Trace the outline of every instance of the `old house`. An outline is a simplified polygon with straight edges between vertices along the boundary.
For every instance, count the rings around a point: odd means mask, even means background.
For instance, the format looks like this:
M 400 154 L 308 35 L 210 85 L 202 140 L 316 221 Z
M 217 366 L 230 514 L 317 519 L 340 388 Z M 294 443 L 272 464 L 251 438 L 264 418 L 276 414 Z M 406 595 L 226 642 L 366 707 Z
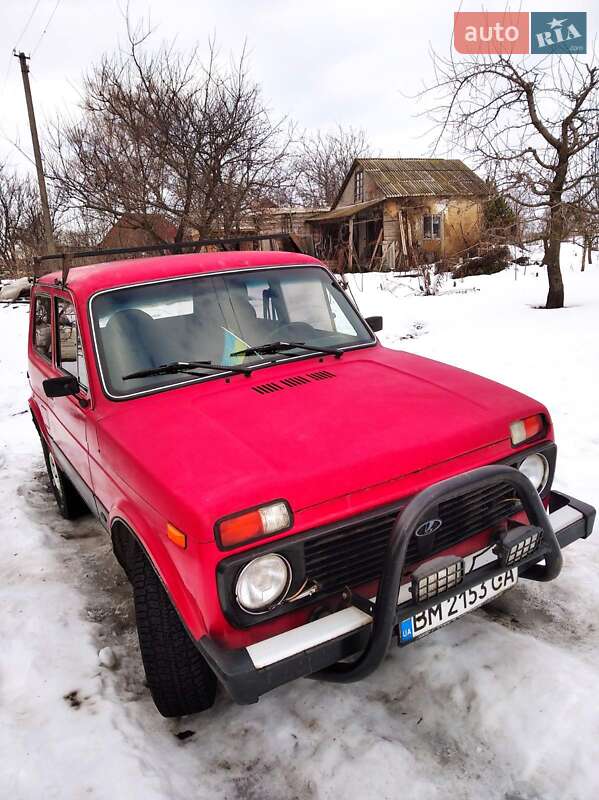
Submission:
M 317 251 L 333 268 L 355 270 L 408 268 L 420 263 L 444 260 L 451 262 L 473 252 L 480 240 L 485 199 L 488 194 L 488 185 L 461 161 L 441 159 L 381 158 L 358 158 L 354 162 L 330 211 L 315 214 L 309 221 L 318 244 Z
M 176 226 L 159 214 L 148 214 L 143 216 L 135 214 L 124 214 L 107 232 L 99 245 L 99 249 L 107 249 L 131 247 L 139 247 L 174 242 L 177 231 Z

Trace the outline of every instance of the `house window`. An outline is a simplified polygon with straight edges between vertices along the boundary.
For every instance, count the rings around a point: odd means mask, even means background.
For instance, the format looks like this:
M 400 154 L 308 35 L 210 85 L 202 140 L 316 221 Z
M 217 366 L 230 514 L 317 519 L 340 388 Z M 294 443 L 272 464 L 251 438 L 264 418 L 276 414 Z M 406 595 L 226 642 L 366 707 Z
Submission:
M 57 299 L 56 304 L 57 330 L 57 366 L 77 378 L 82 387 L 87 387 L 88 383 L 86 366 L 81 343 L 74 306 L 71 302 L 64 299 Z
M 362 169 L 355 172 L 355 183 L 354 202 L 356 203 L 363 202 L 364 196 L 364 178 Z
M 424 239 L 433 240 L 437 240 L 441 238 L 441 214 L 425 214 L 423 217 L 423 227 Z
M 52 360 L 51 310 L 51 301 L 49 296 L 45 295 L 38 295 L 35 300 L 35 312 L 33 337 L 33 342 L 35 350 L 46 359 Z

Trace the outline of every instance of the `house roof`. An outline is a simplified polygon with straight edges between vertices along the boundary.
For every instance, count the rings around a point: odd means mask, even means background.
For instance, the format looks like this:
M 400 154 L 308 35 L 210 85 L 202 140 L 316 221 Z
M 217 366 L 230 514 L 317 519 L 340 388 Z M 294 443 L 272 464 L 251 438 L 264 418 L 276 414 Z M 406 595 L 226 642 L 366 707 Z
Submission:
M 273 207 L 269 209 L 264 209 L 264 213 L 271 216 L 288 215 L 294 215 L 315 214 L 319 212 L 323 212 L 328 209 L 320 207 L 294 206 L 287 206 L 283 207 Z
M 351 205 L 335 208 L 330 211 L 324 212 L 308 218 L 308 222 L 324 222 L 345 219 L 354 216 L 360 212 L 376 205 L 380 204 L 383 198 L 377 198 L 377 199 Z
M 107 232 L 100 243 L 100 248 L 107 248 L 120 245 L 126 246 L 132 240 L 154 238 L 158 241 L 173 242 L 177 232 L 177 227 L 162 215 L 157 213 L 143 215 L 132 213 L 125 213 L 115 222 Z
M 391 158 L 357 158 L 354 162 L 333 205 L 335 208 L 355 168 L 359 165 L 374 181 L 384 198 L 422 196 L 461 196 L 484 195 L 488 192 L 487 184 L 460 160 L 447 159 Z

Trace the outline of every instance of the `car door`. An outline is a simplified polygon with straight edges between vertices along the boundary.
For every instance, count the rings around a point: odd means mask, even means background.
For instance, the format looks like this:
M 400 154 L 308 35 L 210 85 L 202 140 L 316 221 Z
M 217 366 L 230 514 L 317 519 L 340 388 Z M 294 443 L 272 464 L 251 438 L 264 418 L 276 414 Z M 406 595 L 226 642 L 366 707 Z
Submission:
M 87 445 L 89 418 L 91 406 L 88 384 L 87 370 L 75 307 L 69 295 L 65 293 L 55 293 L 53 301 L 53 321 L 55 350 L 54 361 L 56 375 L 72 374 L 79 381 L 80 391 L 77 395 L 47 399 L 49 410 L 49 431 L 54 447 L 58 450 L 55 454 L 64 470 L 71 479 L 88 504 L 93 501 L 93 492 Z
M 50 400 L 43 391 L 43 381 L 48 378 L 56 377 L 54 362 L 54 347 L 52 331 L 52 297 L 50 291 L 35 286 L 32 299 L 28 356 L 28 372 L 32 393 L 32 399 L 40 414 L 45 428 L 49 431 L 49 406 Z

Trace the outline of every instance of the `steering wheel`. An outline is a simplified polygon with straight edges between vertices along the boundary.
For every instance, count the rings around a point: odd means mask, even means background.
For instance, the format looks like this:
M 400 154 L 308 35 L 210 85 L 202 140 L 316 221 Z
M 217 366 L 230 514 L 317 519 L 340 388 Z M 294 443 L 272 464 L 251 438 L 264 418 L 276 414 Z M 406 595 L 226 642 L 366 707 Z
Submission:
M 299 338 L 309 336 L 314 334 L 315 330 L 313 326 L 304 322 L 293 322 L 291 323 L 282 323 L 275 327 L 270 333 L 275 341 L 281 338 L 287 338 L 292 340 L 299 337 Z

